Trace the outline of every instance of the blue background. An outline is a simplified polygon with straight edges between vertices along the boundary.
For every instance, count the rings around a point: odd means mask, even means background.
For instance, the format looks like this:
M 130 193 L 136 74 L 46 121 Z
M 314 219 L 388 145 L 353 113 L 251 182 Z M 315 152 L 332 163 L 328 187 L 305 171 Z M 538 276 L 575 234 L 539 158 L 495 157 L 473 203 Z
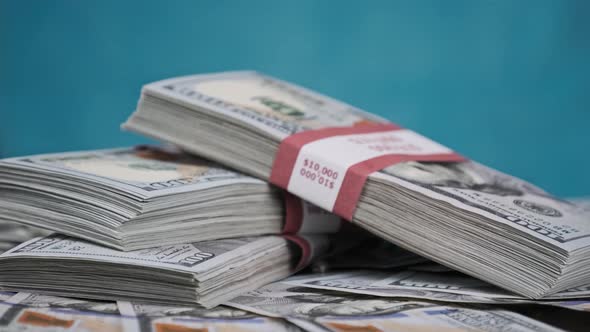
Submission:
M 569 196 L 590 194 L 590 1 L 288 1 L 0 1 L 0 156 L 8 156 L 128 145 L 147 141 L 133 134 L 120 131 L 119 126 L 133 110 L 143 83 L 179 75 L 237 69 L 254 69 L 307 86 L 383 116 L 437 140 L 474 159 L 533 182 L 554 193 Z

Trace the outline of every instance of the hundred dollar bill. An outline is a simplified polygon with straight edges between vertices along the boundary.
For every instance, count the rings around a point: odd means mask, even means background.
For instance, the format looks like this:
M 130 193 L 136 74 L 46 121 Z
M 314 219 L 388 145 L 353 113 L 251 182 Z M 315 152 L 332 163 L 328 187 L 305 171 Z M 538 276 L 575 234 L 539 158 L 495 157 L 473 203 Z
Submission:
M 437 151 L 443 154 L 451 151 L 415 133 L 387 124 L 385 120 L 342 102 L 288 82 L 254 72 L 245 71 L 197 75 L 169 79 L 144 86 L 136 112 L 123 124 L 124 128 L 156 138 L 249 174 L 281 185 L 316 204 L 321 201 L 326 208 L 339 199 L 350 215 L 350 220 L 387 240 L 427 258 L 529 298 L 539 298 L 567 289 L 590 283 L 590 266 L 584 263 L 590 258 L 590 212 L 570 202 L 557 198 L 526 182 L 473 161 L 451 162 L 421 162 L 401 151 Z M 360 160 L 361 152 L 399 160 L 407 160 L 373 172 L 366 162 L 374 159 Z M 388 136 L 346 135 L 349 130 L 361 132 L 385 127 L 403 131 L 403 135 L 388 132 Z M 359 180 L 363 190 L 333 191 L 345 179 Z M 274 165 L 293 166 L 293 172 Z M 350 149 L 351 144 L 362 150 Z
M 0 256 L 0 288 L 18 291 L 30 291 L 52 295 L 112 300 L 147 301 L 186 304 L 199 304 L 206 307 L 212 307 L 236 295 L 289 276 L 301 261 L 302 251 L 292 242 L 280 236 L 249 237 L 163 246 L 128 252 L 119 251 L 62 235 L 52 235 L 47 237 L 33 239 L 5 253 Z M 329 238 L 318 236 L 308 236 L 297 241 L 305 241 L 311 256 L 329 250 Z
M 559 330 L 516 313 L 484 307 L 471 308 L 469 307 L 441 306 L 425 302 L 417 302 L 389 299 L 357 294 L 351 294 L 293 286 L 288 283 L 278 282 L 240 296 L 231 300 L 227 304 L 237 308 L 273 317 L 284 317 L 289 321 L 309 331 L 447 331 L 467 330 L 472 331 L 557 331 Z
M 219 307 L 208 309 L 186 306 L 159 305 L 125 302 L 113 302 L 93 301 L 27 293 L 14 293 L 7 296 L 0 295 L 0 331 L 4 332 L 11 331 L 52 331 L 143 332 L 188 331 L 248 331 L 252 332 L 263 331 L 301 331 L 297 327 L 280 319 L 264 317 L 228 307 Z
M 279 234 L 285 230 L 285 206 L 282 193 L 261 181 L 221 167 L 211 162 L 184 154 L 176 149 L 150 146 L 63 153 L 22 157 L 0 160 L 0 219 L 41 227 L 126 251 L 162 245 L 235 237 L 268 234 Z M 323 221 L 306 224 L 301 230 L 308 233 L 336 231 L 340 223 L 338 219 L 322 212 L 314 213 L 306 204 L 304 212 Z
M 123 331 L 123 325 L 125 318 L 120 316 L 116 304 L 111 302 L 88 301 L 25 293 L 18 293 L 0 303 L 0 331 L 39 331 L 56 332 L 61 331 L 116 332 Z
M 209 309 L 205 309 L 192 306 L 180 306 L 123 302 L 119 301 L 117 304 L 122 315 L 136 318 L 135 322 L 130 320 L 124 332 L 180 331 L 225 331 L 262 332 L 266 331 L 271 332 L 277 331 L 296 332 L 301 330 L 295 326 L 281 319 L 264 317 L 229 307 L 221 306 Z
M 572 302 L 571 306 L 574 310 L 577 304 L 581 306 L 590 296 L 590 291 L 586 286 L 557 293 L 543 300 L 533 300 L 508 292 L 488 283 L 467 276 L 454 273 L 427 272 L 406 270 L 392 273 L 376 271 L 355 271 L 300 275 L 285 283 L 295 286 L 358 294 L 401 299 L 402 298 L 442 302 L 459 303 L 476 303 L 505 305 L 510 304 L 553 305 L 568 308 L 568 302 L 563 300 L 577 298 L 580 302 Z

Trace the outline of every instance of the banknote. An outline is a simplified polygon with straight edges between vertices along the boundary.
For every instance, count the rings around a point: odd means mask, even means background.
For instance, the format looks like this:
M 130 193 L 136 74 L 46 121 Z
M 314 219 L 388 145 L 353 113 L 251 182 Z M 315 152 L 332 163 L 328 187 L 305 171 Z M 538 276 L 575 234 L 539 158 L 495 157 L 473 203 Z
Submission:
M 321 290 L 294 286 L 288 282 L 280 282 L 268 285 L 257 290 L 232 299 L 227 305 L 241 309 L 273 317 L 284 317 L 289 321 L 309 331 L 456 331 L 559 331 L 558 329 L 515 313 L 482 306 L 473 307 L 451 306 L 443 306 L 426 302 L 397 300 L 357 294 L 349 294 L 327 290 Z M 298 278 L 293 276 L 291 280 Z
M 98 332 L 123 332 L 123 322 L 125 318 L 120 317 L 116 304 L 111 302 L 86 301 L 25 293 L 18 293 L 0 303 L 0 331 L 46 331 L 50 332 L 67 331 Z
M 546 298 L 546 300 L 532 300 L 506 291 L 493 285 L 471 277 L 454 272 L 429 272 L 408 270 L 397 272 L 387 272 L 368 270 L 364 271 L 332 272 L 333 273 L 300 275 L 285 282 L 294 286 L 305 287 L 350 293 L 370 295 L 382 297 L 401 298 L 457 303 L 517 304 L 541 304 L 558 305 L 563 302 L 563 307 L 567 307 L 566 299 L 576 298 L 583 302 L 590 297 L 590 287 L 580 287 L 560 292 Z
M 128 321 L 125 332 L 179 331 L 220 331 L 253 332 L 262 331 L 292 332 L 301 331 L 297 327 L 281 319 L 265 317 L 229 307 L 221 306 L 209 309 L 187 306 L 162 305 L 124 302 L 119 301 L 117 304 L 122 315 L 136 317 L 136 321 Z
M 346 272 L 336 272 L 321 274 L 300 275 L 296 278 L 291 278 L 284 282 L 294 286 L 311 288 L 321 290 L 327 290 L 389 298 L 401 298 L 432 301 L 466 303 L 504 303 L 523 298 L 505 291 L 499 288 L 473 278 L 457 276 L 446 278 L 439 273 L 406 271 L 393 273 L 397 278 L 392 277 L 391 273 L 376 271 L 348 271 Z M 464 285 L 460 281 L 465 281 Z
M 162 332 L 185 331 L 241 331 L 248 332 L 265 331 L 292 332 L 301 331 L 297 327 L 281 319 L 264 317 L 228 307 L 218 307 L 211 309 L 185 306 L 159 305 L 125 302 L 89 301 L 78 299 L 27 293 L 0 294 L 0 331 L 39 331 L 43 332 L 58 331 L 93 331 L 116 332 Z

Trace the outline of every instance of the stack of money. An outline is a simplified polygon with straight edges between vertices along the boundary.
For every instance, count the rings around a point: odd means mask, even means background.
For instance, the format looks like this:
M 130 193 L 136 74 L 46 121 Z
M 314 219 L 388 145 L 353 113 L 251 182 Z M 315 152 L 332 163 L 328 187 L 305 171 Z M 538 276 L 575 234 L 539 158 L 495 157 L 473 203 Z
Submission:
M 183 154 L 173 149 L 144 146 L 145 147 L 63 153 L 4 159 L 0 163 L 0 220 L 12 221 L 48 229 L 125 251 L 164 245 L 267 234 L 281 234 L 285 228 L 285 206 L 281 192 L 262 181 L 223 168 L 210 162 Z M 305 232 L 335 231 L 339 226 L 339 219 L 322 213 L 323 223 L 306 223 Z M 14 237 L 14 240 L 22 242 L 27 239 Z M 5 233 L 0 236 L 13 236 Z
M 231 72 L 174 78 L 146 85 L 143 89 L 137 110 L 122 127 L 173 144 L 191 152 L 276 184 L 317 205 L 331 211 L 396 244 L 420 255 L 528 298 L 540 298 L 590 282 L 590 213 L 581 207 L 559 199 L 528 183 L 466 159 L 437 143 L 344 103 L 287 82 L 253 72 Z
M 313 256 L 327 252 L 330 243 L 324 235 L 306 236 L 307 254 L 287 238 L 276 236 L 250 237 L 208 241 L 156 247 L 128 252 L 120 251 L 63 235 L 56 234 L 30 240 L 0 255 L 0 286 L 13 291 L 37 292 L 53 295 L 112 300 L 148 301 L 163 303 L 197 304 L 207 307 L 213 307 L 239 294 L 287 277 L 304 261 Z

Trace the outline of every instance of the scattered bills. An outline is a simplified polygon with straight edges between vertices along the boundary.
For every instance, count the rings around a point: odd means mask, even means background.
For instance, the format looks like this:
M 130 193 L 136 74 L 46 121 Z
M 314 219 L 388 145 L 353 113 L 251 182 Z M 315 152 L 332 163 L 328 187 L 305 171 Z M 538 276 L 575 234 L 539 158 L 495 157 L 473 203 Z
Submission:
M 513 312 L 487 307 L 466 307 L 446 306 L 425 302 L 402 301 L 356 294 L 346 294 L 294 286 L 283 282 L 274 283 L 232 299 L 227 305 L 255 313 L 272 317 L 282 317 L 308 331 L 468 331 L 561 331 L 556 328 Z
M 62 235 L 51 235 L 46 237 L 33 239 L 0 255 L 0 286 L 7 290 L 34 292 L 52 295 L 111 300 L 148 301 L 163 303 L 197 304 L 210 308 L 241 293 L 255 289 L 265 284 L 279 280 L 292 274 L 302 259 L 311 259 L 311 257 L 302 257 L 302 250 L 292 242 L 280 236 L 250 237 L 163 246 L 127 252 L 119 251 Z M 320 255 L 330 250 L 328 238 L 317 235 L 299 239 L 307 244 L 308 256 Z
M 265 317 L 229 307 L 217 307 L 213 309 L 206 309 L 188 306 L 174 306 L 156 305 L 127 302 L 112 302 L 92 301 L 27 293 L 0 293 L 0 331 L 4 332 L 15 331 L 37 331 L 46 332 L 71 331 L 94 332 L 166 332 L 181 331 L 186 332 L 221 331 L 256 332 L 261 331 L 275 332 L 300 331 L 300 329 L 281 319 Z
M 381 297 L 404 298 L 455 303 L 520 304 L 524 303 L 535 304 L 548 304 L 569 299 L 578 299 L 585 301 L 590 298 L 590 286 L 571 289 L 556 293 L 542 300 L 533 300 L 511 293 L 491 284 L 457 272 L 445 272 L 416 270 L 408 268 L 400 271 L 390 272 L 367 270 L 361 270 L 334 272 L 330 273 L 301 275 L 286 282 L 292 285 L 303 287 L 377 296 Z
M 0 219 L 46 228 L 61 233 L 85 239 L 120 250 L 134 250 L 164 245 L 267 234 L 279 234 L 284 230 L 285 206 L 282 193 L 264 182 L 223 168 L 210 162 L 183 154 L 174 149 L 143 146 L 142 147 L 62 153 L 5 159 L 0 162 Z M 322 212 L 320 217 L 325 223 L 314 222 L 304 230 L 308 233 L 334 231 L 339 227 L 339 220 Z M 329 224 L 322 229 L 312 226 Z
M 397 245 L 442 264 L 528 298 L 539 298 L 590 283 L 590 217 L 590 211 L 580 206 L 554 197 L 535 186 L 472 161 L 465 161 L 447 148 L 420 135 L 388 123 L 383 119 L 336 100 L 290 83 L 253 72 L 227 72 L 174 78 L 145 85 L 136 112 L 123 124 L 124 128 L 156 138 L 259 178 L 272 181 L 319 206 L 348 209 L 351 221 Z M 392 164 L 376 168 L 383 160 Z

